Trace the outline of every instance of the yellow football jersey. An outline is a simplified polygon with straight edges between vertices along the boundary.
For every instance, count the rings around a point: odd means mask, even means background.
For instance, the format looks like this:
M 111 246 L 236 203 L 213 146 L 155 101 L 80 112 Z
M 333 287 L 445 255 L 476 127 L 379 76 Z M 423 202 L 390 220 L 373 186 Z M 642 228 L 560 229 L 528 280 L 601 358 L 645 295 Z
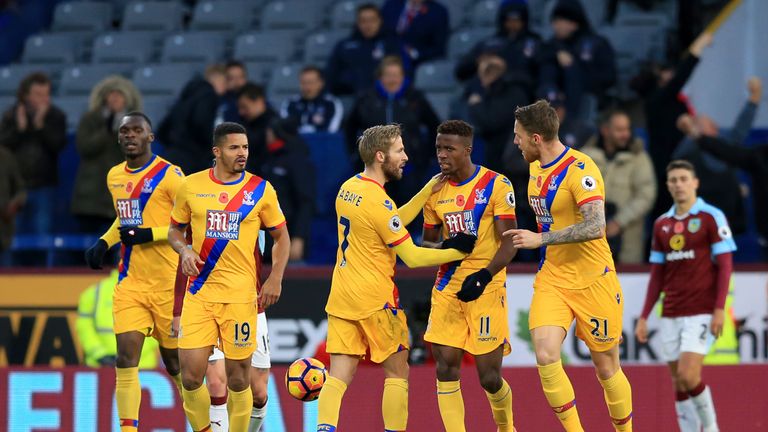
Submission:
M 461 284 L 467 276 L 487 266 L 499 248 L 501 240 L 495 229 L 494 221 L 498 219 L 515 219 L 515 198 L 512 184 L 506 177 L 477 164 L 476 170 L 470 178 L 461 183 L 450 182 L 429 198 L 424 208 L 424 228 L 442 227 L 443 238 L 462 232 L 475 234 L 478 238 L 472 253 L 462 261 L 444 264 L 439 268 L 434 286 L 436 290 L 454 294 L 461 289 Z M 504 286 L 506 279 L 506 268 L 494 275 L 485 292 L 490 292 Z
M 565 151 L 554 161 L 543 166 L 538 161 L 530 164 L 530 176 L 528 188 L 529 202 L 536 216 L 539 232 L 555 231 L 582 222 L 583 218 L 579 210 L 580 206 L 593 200 L 604 199 L 605 193 L 603 180 L 600 171 L 590 157 L 567 146 Z M 585 242 L 545 246 L 541 247 L 541 258 L 534 285 L 546 285 L 558 288 L 579 289 L 589 286 L 600 276 L 615 269 L 614 264 L 606 238 L 597 239 Z
M 259 229 L 274 230 L 285 225 L 285 218 L 280 208 L 275 190 L 270 183 L 259 177 L 245 172 L 235 181 L 224 183 L 215 178 L 212 168 L 188 176 L 179 189 L 171 216 L 171 223 L 183 226 L 190 224 L 192 233 L 192 248 L 204 262 L 197 277 L 189 277 L 188 293 L 205 302 L 222 303 L 246 303 L 255 301 L 257 272 L 254 251 L 257 247 Z
M 326 307 L 326 312 L 331 315 L 350 320 L 361 320 L 384 308 L 400 308 L 398 290 L 393 279 L 395 271 L 396 254 L 392 248 L 409 238 L 409 234 L 403 225 L 394 202 L 387 194 L 382 185 L 371 179 L 359 174 L 347 180 L 341 187 L 335 201 L 339 247 L 333 275 L 330 294 Z
M 169 218 L 177 190 L 184 180 L 184 176 L 180 168 L 157 156 L 153 156 L 148 163 L 138 169 L 130 169 L 125 162 L 114 166 L 107 175 L 107 185 L 112 197 L 120 227 L 130 226 L 147 228 L 167 226 Z M 166 241 L 130 246 L 121 245 L 121 258 L 119 266 L 119 288 L 137 291 L 153 291 L 161 289 L 173 290 L 178 259 L 177 255 Z

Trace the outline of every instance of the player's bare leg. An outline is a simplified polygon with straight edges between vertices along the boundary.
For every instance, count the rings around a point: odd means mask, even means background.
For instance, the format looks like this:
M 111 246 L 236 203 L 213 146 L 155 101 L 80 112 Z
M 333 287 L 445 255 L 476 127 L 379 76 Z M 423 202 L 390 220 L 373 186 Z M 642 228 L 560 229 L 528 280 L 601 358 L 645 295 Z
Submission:
M 446 432 L 462 432 L 466 431 L 464 422 L 465 410 L 460 384 L 460 370 L 464 352 L 462 349 L 433 343 L 432 348 L 433 355 L 436 361 L 437 389 L 437 396 L 439 409 Z
M 512 397 L 511 389 L 507 382 L 501 377 L 501 370 L 504 351 L 504 345 L 500 345 L 497 349 L 485 354 L 475 356 L 477 370 L 480 383 L 486 392 L 487 397 L 491 406 L 492 413 L 499 432 L 512 432 L 515 430 L 513 424 Z
M 209 361 L 206 373 L 205 381 L 210 397 L 211 405 L 209 411 L 212 432 L 228 432 L 229 426 L 227 408 L 227 391 L 226 374 L 223 360 L 219 359 L 213 361 Z
M 328 377 L 319 395 L 318 412 L 318 420 L 317 431 L 330 432 L 336 431 L 341 403 L 344 393 L 354 377 L 360 358 L 356 356 L 340 354 L 331 354 L 330 359 L 330 368 L 328 372 Z
M 225 358 L 225 366 L 227 378 L 228 394 L 227 404 L 228 408 L 230 429 L 234 431 L 246 431 L 250 421 L 250 415 L 253 404 L 253 396 L 250 387 L 251 356 L 246 358 L 237 360 Z
M 402 350 L 391 355 L 385 360 L 381 364 L 385 372 L 385 381 L 382 402 L 382 411 L 384 422 L 385 430 L 390 431 L 406 431 L 408 416 L 408 377 L 409 373 L 408 356 L 409 350 Z
M 203 383 L 204 378 L 208 367 L 208 358 L 211 352 L 211 346 L 206 348 L 186 349 L 179 349 L 179 357 L 182 373 L 183 397 L 184 401 L 183 405 L 188 420 L 194 432 L 203 431 L 210 428 L 210 395 L 207 388 Z
M 270 369 L 252 367 L 250 374 L 250 384 L 253 396 L 253 407 L 248 432 L 257 432 L 261 429 L 266 413 L 266 406 L 268 398 L 268 382 Z
M 632 404 L 631 387 L 629 382 L 620 367 L 619 354 L 619 346 L 615 345 L 611 349 L 601 352 L 595 351 L 591 351 L 591 356 L 596 369 L 596 373 L 599 381 L 604 390 L 604 395 L 614 427 L 617 431 L 632 431 Z
M 673 361 L 668 363 L 672 379 L 676 392 L 676 399 L 675 406 L 680 432 L 701 432 L 701 423 L 695 405 L 689 395 L 687 389 L 677 377 L 677 361 Z
M 575 404 L 575 395 L 572 385 L 563 368 L 561 361 L 561 347 L 566 335 L 565 329 L 558 326 L 541 326 L 531 330 L 531 335 L 537 362 L 537 366 L 545 396 L 566 431 L 571 432 L 583 432 Z
M 704 432 L 717 432 L 719 429 L 717 422 L 716 415 L 710 389 L 702 382 L 701 373 L 704 357 L 704 355 L 691 352 L 681 352 L 677 364 L 675 379 L 678 387 L 684 389 L 692 400 L 699 418 L 701 422 Z
M 131 331 L 123 333 L 116 334 L 117 353 L 116 360 L 116 384 L 115 395 L 120 426 L 122 432 L 133 432 L 138 430 L 139 410 L 141 399 L 141 390 L 139 381 L 138 368 L 142 349 L 146 335 L 137 331 Z
M 180 395 L 181 395 L 181 375 L 178 354 L 178 350 L 175 348 L 166 348 L 160 345 L 159 351 L 167 373 L 172 379 L 176 385 Z

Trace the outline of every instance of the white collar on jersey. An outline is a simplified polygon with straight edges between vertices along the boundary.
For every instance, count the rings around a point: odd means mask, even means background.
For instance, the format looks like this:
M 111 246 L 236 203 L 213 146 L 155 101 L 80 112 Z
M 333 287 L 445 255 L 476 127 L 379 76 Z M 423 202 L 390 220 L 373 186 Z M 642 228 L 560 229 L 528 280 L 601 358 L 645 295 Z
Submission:
M 708 204 L 699 196 L 694 204 L 689 210 L 687 214 L 679 216 L 677 216 L 675 211 L 676 207 L 674 204 L 670 209 L 665 215 L 667 217 L 673 217 L 679 219 L 683 219 L 689 215 L 696 215 Z

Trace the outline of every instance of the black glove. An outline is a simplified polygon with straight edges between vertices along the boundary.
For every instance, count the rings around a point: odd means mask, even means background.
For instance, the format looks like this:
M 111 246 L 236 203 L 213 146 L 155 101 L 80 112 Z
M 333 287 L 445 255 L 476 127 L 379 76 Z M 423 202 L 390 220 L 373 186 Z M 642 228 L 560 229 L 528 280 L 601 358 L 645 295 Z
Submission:
M 445 249 L 452 248 L 460 251 L 466 253 L 471 253 L 477 240 L 477 236 L 470 234 L 460 232 L 451 237 L 444 240 L 442 243 L 441 249 Z
M 102 268 L 102 264 L 104 256 L 108 250 L 108 246 L 105 240 L 99 239 L 94 245 L 85 251 L 85 259 L 90 268 L 96 270 Z
M 124 245 L 129 246 L 137 245 L 153 241 L 152 228 L 146 228 L 132 227 L 119 227 L 121 241 Z
M 466 277 L 462 284 L 461 290 L 457 291 L 457 298 L 464 302 L 469 302 L 478 299 L 483 293 L 486 286 L 492 279 L 491 273 L 486 269 L 482 269 Z
M 99 365 L 104 366 L 109 366 L 114 367 L 116 364 L 116 356 L 112 355 L 107 355 L 98 359 L 98 361 Z

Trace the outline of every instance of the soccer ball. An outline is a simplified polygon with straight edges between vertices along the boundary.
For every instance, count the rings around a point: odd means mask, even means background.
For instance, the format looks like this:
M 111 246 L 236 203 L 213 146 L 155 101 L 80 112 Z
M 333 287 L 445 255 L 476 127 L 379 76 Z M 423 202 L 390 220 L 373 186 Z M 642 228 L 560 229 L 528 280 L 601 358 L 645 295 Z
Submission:
M 325 381 L 327 372 L 323 363 L 316 359 L 312 358 L 302 358 L 293 362 L 289 367 L 286 373 L 285 382 L 288 391 L 291 396 L 299 400 L 306 402 L 316 400 L 319 396 L 320 392 Z

